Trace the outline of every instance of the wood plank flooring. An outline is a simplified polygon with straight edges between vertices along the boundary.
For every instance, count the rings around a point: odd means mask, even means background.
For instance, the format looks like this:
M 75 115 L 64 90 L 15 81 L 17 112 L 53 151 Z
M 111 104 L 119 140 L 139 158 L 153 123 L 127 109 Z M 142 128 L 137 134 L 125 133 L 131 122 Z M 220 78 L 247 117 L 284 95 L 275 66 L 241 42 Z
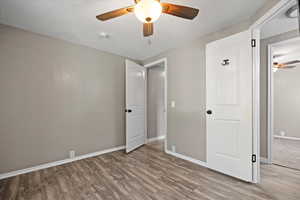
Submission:
M 300 170 L 300 140 L 292 140 L 286 139 L 274 138 L 273 141 L 272 151 L 273 163 L 291 168 L 297 169 Z
M 266 165 L 262 166 L 262 183 L 257 185 L 243 182 L 233 178 L 226 176 L 177 158 L 165 154 L 162 150 L 162 143 L 154 143 L 142 147 L 128 155 L 121 151 L 111 153 L 83 160 L 18 176 L 0 181 L 0 200 L 24 200 L 28 199 L 33 200 L 79 200 L 83 199 L 88 200 L 177 200 L 183 200 L 187 199 L 194 200 L 262 200 L 300 200 L 300 172 L 276 166 L 270 166 Z

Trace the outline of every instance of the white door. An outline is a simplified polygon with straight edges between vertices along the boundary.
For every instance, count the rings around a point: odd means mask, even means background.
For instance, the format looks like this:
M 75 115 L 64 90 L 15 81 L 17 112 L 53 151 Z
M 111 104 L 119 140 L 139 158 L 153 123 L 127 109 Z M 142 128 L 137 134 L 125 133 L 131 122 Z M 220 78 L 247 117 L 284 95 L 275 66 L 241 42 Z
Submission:
M 251 35 L 251 31 L 247 31 L 233 35 L 224 39 L 213 42 L 207 45 L 206 50 L 206 67 L 207 101 L 206 107 L 207 111 L 207 163 L 210 168 L 228 175 L 250 182 L 252 181 L 252 58 Z
M 145 81 L 146 71 L 144 67 L 133 62 L 129 60 L 126 60 L 126 119 L 126 153 L 130 152 L 142 145 L 145 144 L 146 139 L 145 122 L 145 99 L 146 85 Z

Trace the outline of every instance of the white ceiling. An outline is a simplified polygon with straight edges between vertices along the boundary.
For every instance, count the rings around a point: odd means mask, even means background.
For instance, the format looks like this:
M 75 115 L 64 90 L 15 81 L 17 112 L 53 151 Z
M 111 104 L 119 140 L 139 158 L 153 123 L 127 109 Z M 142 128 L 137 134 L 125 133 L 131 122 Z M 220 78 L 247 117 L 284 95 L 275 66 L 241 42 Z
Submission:
M 102 13 L 119 8 L 128 6 L 133 4 L 133 0 L 0 0 L 0 22 L 4 24 L 10 25 L 34 32 L 88 46 L 134 59 L 142 60 L 183 44 L 204 35 L 246 20 L 265 4 L 269 0 L 167 0 L 162 2 L 175 3 L 199 8 L 200 12 L 198 16 L 195 20 L 191 21 L 171 16 L 163 15 L 155 24 L 155 33 L 151 40 L 151 45 L 148 44 L 148 40 L 142 36 L 142 25 L 133 14 L 126 15 L 106 22 L 101 22 L 96 20 L 95 16 Z M 99 37 L 99 32 L 105 32 L 110 35 L 110 39 L 104 39 Z
M 279 13 L 270 21 L 263 26 L 261 32 L 261 38 L 263 39 L 271 37 L 277 35 L 287 32 L 297 29 L 298 29 L 298 19 L 296 18 L 292 19 L 287 17 L 286 16 L 285 14 L 288 9 L 297 3 L 296 1 L 292 1 L 286 9 Z
M 295 60 L 300 60 L 300 37 L 296 38 L 294 38 L 277 44 L 273 45 L 273 55 L 277 55 L 278 57 L 273 60 L 276 62 L 282 63 L 286 62 L 289 62 Z

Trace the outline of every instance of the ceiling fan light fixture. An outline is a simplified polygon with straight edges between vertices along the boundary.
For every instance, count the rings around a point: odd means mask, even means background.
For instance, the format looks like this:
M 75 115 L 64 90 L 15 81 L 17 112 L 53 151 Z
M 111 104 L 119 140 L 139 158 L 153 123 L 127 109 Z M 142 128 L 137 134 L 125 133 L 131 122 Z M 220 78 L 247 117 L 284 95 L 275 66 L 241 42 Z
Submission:
M 298 16 L 298 8 L 299 10 L 298 5 L 295 5 L 293 6 L 289 9 L 286 11 L 285 15 L 289 18 L 297 18 Z
M 156 21 L 160 16 L 162 12 L 162 7 L 160 3 L 158 1 L 154 0 L 142 0 L 137 4 L 135 5 L 134 12 L 136 16 L 141 22 L 146 23 L 152 23 Z

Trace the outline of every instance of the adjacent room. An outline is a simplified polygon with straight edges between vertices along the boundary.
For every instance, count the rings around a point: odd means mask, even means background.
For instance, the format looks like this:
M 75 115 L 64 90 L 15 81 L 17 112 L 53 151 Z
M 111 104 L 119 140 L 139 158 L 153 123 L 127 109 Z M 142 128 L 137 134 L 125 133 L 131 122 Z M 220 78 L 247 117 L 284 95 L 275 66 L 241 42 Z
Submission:
M 154 141 L 159 139 L 160 140 L 165 139 L 166 133 L 166 121 L 167 117 L 166 112 L 166 101 L 167 97 L 166 86 L 167 82 L 166 77 L 166 62 L 162 60 L 162 62 L 150 64 L 146 66 L 147 68 L 147 97 L 146 101 L 147 109 L 147 130 L 148 142 Z
M 262 118 L 261 125 L 261 155 L 264 163 L 277 165 L 294 169 L 300 169 L 300 138 L 299 140 L 300 127 L 297 120 L 299 112 L 299 86 L 298 82 L 299 78 L 300 52 L 300 39 L 298 30 L 299 24 L 298 25 L 297 4 L 293 2 L 280 12 L 271 20 L 263 26 L 261 34 L 261 83 L 261 98 L 262 102 L 261 107 Z
M 298 126 L 300 81 L 300 17 L 299 10 L 300 0 L 189 0 L 59 0 L 0 0 L 0 200 L 194 200 L 198 199 L 209 200 L 300 200 L 300 126 Z
M 273 147 L 272 151 L 273 159 L 273 163 L 291 168 L 300 169 L 300 127 L 297 119 L 300 113 L 299 107 L 300 81 L 299 77 L 300 75 L 300 37 L 298 37 L 293 39 L 274 45 L 272 49 L 273 61 L 274 66 L 273 67 L 273 136 Z

